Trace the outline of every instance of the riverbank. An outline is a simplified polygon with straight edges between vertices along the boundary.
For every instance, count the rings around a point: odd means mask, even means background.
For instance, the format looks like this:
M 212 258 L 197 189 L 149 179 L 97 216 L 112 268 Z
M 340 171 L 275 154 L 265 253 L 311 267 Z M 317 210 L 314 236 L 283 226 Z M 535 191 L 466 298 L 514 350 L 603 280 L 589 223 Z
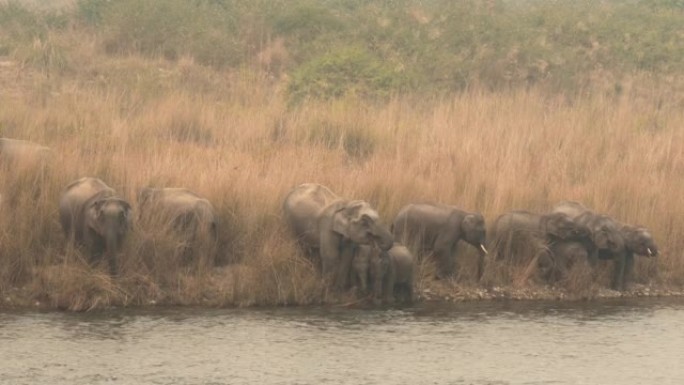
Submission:
M 0 293 L 0 309 L 29 309 L 71 311 L 79 312 L 112 308 L 153 308 L 175 306 L 208 308 L 251 308 L 327 306 L 376 308 L 369 297 L 358 297 L 353 288 L 345 293 L 337 294 L 322 290 L 301 303 L 295 303 L 287 300 L 276 303 L 270 303 L 258 300 L 254 295 L 251 301 L 246 301 L 244 294 L 237 298 L 235 292 L 216 282 L 218 276 L 209 281 L 214 286 L 205 286 L 200 294 L 190 298 L 179 293 L 166 293 L 158 292 L 146 299 L 132 295 L 105 276 L 98 276 L 99 280 L 109 281 L 110 289 L 97 292 L 76 288 L 80 293 L 37 294 L 34 288 L 28 286 L 7 288 Z M 684 297 L 684 288 L 654 284 L 632 284 L 625 291 L 617 291 L 595 285 L 580 293 L 560 287 L 529 285 L 523 287 L 503 286 L 484 287 L 472 285 L 461 285 L 455 282 L 430 281 L 420 283 L 421 288 L 416 290 L 414 304 L 425 303 L 445 303 L 515 301 L 588 302 L 617 299 Z M 398 302 L 393 305 L 401 306 L 406 305 Z

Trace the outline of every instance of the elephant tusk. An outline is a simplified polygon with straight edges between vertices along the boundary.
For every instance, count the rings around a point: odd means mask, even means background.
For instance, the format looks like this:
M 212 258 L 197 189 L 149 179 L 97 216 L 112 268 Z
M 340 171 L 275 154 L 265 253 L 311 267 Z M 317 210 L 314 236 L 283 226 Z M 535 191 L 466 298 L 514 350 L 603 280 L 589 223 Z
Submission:
M 482 251 L 486 254 L 488 254 L 488 252 L 484 245 L 480 244 L 480 247 Z
M 649 256 L 653 256 L 653 253 L 651 249 L 649 248 L 647 248 L 647 251 Z

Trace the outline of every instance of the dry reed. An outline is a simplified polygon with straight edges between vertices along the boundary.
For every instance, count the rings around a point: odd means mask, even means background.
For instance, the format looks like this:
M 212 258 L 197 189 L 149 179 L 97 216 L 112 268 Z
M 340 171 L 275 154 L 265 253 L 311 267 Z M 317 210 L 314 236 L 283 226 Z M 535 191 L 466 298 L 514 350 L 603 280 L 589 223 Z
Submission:
M 657 260 L 637 259 L 635 282 L 680 286 L 684 284 L 684 263 L 679 250 L 684 246 L 684 132 L 680 129 L 684 108 L 657 102 L 658 89 L 651 98 L 624 91 L 620 97 L 596 95 L 571 100 L 549 96 L 534 89 L 492 93 L 474 90 L 454 96 L 419 101 L 407 95 L 376 106 L 353 98 L 327 102 L 309 101 L 290 109 L 281 93 L 282 86 L 248 70 L 236 73 L 211 70 L 183 59 L 175 64 L 133 57 L 86 61 L 78 73 L 47 77 L 28 68 L 2 67 L 0 81 L 14 84 L 12 93 L 0 95 L 0 136 L 33 140 L 54 150 L 46 170 L 1 171 L 0 246 L 0 295 L 8 300 L 19 290 L 31 301 L 54 307 L 78 310 L 111 305 L 200 304 L 227 306 L 308 304 L 346 300 L 321 286 L 313 263 L 297 249 L 281 217 L 281 199 L 298 183 L 318 181 L 342 196 L 369 200 L 379 211 L 387 224 L 405 203 L 426 201 L 440 202 L 483 213 L 490 222 L 505 210 L 520 209 L 543 212 L 562 199 L 577 200 L 628 223 L 645 225 L 653 232 L 663 254 Z M 206 271 L 189 271 L 173 259 L 174 239 L 152 240 L 143 229 L 134 227 L 121 258 L 122 274 L 113 279 L 104 274 L 104 267 L 88 267 L 80 251 L 67 245 L 57 221 L 57 204 L 62 187 L 82 176 L 99 176 L 136 207 L 136 191 L 145 186 L 188 187 L 211 201 L 220 215 L 219 267 Z M 457 281 L 474 286 L 475 258 L 469 246 L 461 246 L 462 263 Z M 586 275 L 572 271 L 565 286 L 586 297 Z M 416 284 L 420 291 L 431 287 L 431 265 L 421 265 Z M 489 285 L 512 284 L 502 276 L 491 269 Z

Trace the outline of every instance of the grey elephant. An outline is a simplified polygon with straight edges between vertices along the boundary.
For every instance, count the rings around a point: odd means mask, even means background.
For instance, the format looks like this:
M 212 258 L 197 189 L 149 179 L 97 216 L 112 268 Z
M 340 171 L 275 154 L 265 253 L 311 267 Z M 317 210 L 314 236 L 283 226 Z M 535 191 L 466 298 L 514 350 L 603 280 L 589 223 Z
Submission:
M 547 283 L 554 283 L 566 278 L 569 270 L 577 263 L 587 263 L 591 251 L 585 242 L 568 240 L 569 241 L 559 241 L 551 243 L 539 256 L 536 267 L 539 279 Z
M 362 245 L 354 258 L 352 272 L 353 278 L 359 290 L 364 294 L 370 289 L 374 303 L 379 304 L 382 300 L 386 303 L 393 303 L 397 298 L 404 302 L 411 303 L 414 298 L 413 293 L 414 271 L 415 259 L 412 253 L 404 246 L 396 241 L 390 250 L 382 251 L 367 245 Z
M 490 247 L 496 256 L 497 260 L 507 260 L 516 265 L 526 265 L 539 252 L 552 243 L 567 241 L 573 241 L 588 237 L 588 229 L 577 223 L 565 213 L 538 214 L 523 210 L 515 210 L 498 216 L 490 230 Z
M 640 226 L 626 225 L 624 224 L 619 228 L 625 243 L 625 262 L 624 279 L 625 283 L 628 282 L 631 277 L 633 271 L 635 254 L 636 255 L 651 257 L 655 257 L 659 255 L 659 249 L 651 233 L 647 228 Z
M 609 259 L 614 261 L 614 267 L 613 280 L 611 285 L 613 289 L 620 290 L 624 289 L 624 283 L 625 269 L 627 261 L 627 251 L 625 247 L 625 240 L 619 223 L 612 218 L 606 215 L 596 213 L 580 203 L 572 201 L 563 201 L 556 205 L 551 212 L 557 212 L 564 213 L 571 217 L 577 223 L 586 227 L 589 232 L 589 237 L 593 245 L 593 249 L 589 255 L 589 264 L 594 267 L 599 259 Z
M 485 245 L 486 238 L 485 218 L 479 213 L 468 212 L 452 206 L 437 204 L 409 204 L 401 209 L 393 222 L 392 229 L 396 240 L 410 247 L 419 256 L 424 252 L 432 253 L 437 263 L 437 277 L 447 277 L 453 274 L 457 262 L 456 251 L 458 242 L 462 240 L 476 248 L 478 252 L 478 257 L 477 279 L 481 278 L 484 266 L 484 258 L 487 253 Z
M 283 208 L 285 219 L 301 246 L 306 250 L 319 253 L 322 273 L 325 279 L 340 289 L 346 288 L 353 257 L 359 245 L 375 245 L 384 250 L 390 249 L 393 242 L 392 233 L 381 223 L 378 213 L 368 202 L 361 200 L 346 200 L 339 197 L 326 187 L 318 184 L 308 183 L 295 187 L 284 199 Z
M 186 188 L 155 188 L 147 187 L 141 189 L 138 194 L 139 217 L 142 223 L 152 225 L 160 225 L 163 231 L 173 231 L 174 235 L 184 244 L 183 256 L 187 259 L 191 259 L 199 253 L 209 265 L 213 264 L 218 238 L 218 227 L 219 223 L 218 216 L 212 204 L 206 199 Z
M 130 227 L 130 220 L 131 206 L 123 199 L 115 195 L 115 191 L 98 178 L 84 177 L 69 184 L 62 193 L 59 203 L 60 222 L 67 238 L 77 243 L 85 246 L 90 255 L 91 263 L 101 257 L 107 260 L 110 273 L 115 276 L 118 272 L 117 257 Z

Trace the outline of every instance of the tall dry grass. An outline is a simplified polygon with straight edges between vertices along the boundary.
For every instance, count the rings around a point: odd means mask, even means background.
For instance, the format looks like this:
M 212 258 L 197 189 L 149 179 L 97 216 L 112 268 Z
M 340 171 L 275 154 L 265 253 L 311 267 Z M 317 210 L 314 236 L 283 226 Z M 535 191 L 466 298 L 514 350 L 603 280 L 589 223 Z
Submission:
M 683 237 L 684 227 L 684 110 L 668 103 L 658 89 L 631 95 L 628 89 L 618 97 L 597 95 L 571 99 L 549 96 L 534 89 L 494 93 L 474 90 L 455 96 L 427 100 L 404 96 L 379 105 L 351 98 L 327 102 L 306 102 L 294 109 L 286 104 L 281 85 L 253 71 L 228 72 L 214 71 L 183 58 L 174 64 L 135 57 L 84 60 L 80 71 L 49 77 L 18 66 L 0 67 L 0 81 L 13 85 L 11 93 L 0 94 L 0 136 L 33 140 L 54 150 L 48 169 L 37 180 L 28 172 L 2 171 L 0 185 L 3 201 L 0 211 L 0 293 L 7 303 L 22 297 L 54 307 L 84 310 L 98 306 L 151 304 L 282 305 L 343 301 L 345 296 L 329 292 L 320 283 L 314 265 L 297 249 L 281 218 L 281 201 L 288 191 L 301 182 L 319 182 L 344 197 L 366 199 L 376 206 L 387 224 L 405 203 L 425 201 L 440 202 L 483 213 L 489 222 L 507 210 L 524 209 L 541 212 L 563 199 L 577 200 L 623 221 L 649 227 L 663 251 L 657 261 L 638 259 L 635 282 L 684 285 Z M 136 191 L 145 186 L 187 187 L 212 201 L 220 216 L 219 267 L 206 271 L 189 271 L 170 258 L 173 241 L 149 242 L 149 229 L 134 227 L 121 258 L 121 276 L 112 280 L 103 266 L 90 268 L 79 250 L 67 245 L 58 223 L 57 204 L 62 187 L 82 176 L 99 176 L 136 207 Z M 474 285 L 475 257 L 465 245 L 457 284 Z M 418 288 L 430 288 L 430 266 L 421 265 Z M 502 278 L 489 284 L 532 285 Z M 609 280 L 608 266 L 600 279 Z

